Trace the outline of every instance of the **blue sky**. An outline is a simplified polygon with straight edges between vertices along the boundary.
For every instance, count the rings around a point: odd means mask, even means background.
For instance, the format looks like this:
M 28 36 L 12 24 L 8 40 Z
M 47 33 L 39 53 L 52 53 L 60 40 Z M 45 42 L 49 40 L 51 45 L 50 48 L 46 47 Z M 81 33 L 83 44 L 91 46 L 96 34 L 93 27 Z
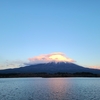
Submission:
M 100 0 L 5 0 L 1 0 L 0 3 L 0 63 L 1 67 L 0 68 L 6 67 L 5 63 L 8 61 L 8 62 L 21 61 L 26 61 L 28 58 L 33 57 L 42 54 L 47 54 L 55 52 L 62 52 L 66 54 L 69 57 L 73 59 L 79 64 L 85 66 L 100 66 Z

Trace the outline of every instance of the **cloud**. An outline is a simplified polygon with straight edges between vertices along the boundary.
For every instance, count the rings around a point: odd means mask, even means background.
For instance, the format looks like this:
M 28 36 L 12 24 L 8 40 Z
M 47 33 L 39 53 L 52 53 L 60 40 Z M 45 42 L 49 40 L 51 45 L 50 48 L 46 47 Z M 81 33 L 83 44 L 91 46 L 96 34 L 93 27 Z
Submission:
M 66 56 L 64 53 L 60 52 L 54 52 L 56 53 L 45 54 L 33 57 L 28 59 L 30 62 L 31 63 L 42 63 L 55 62 L 74 62 L 76 61 Z
M 89 68 L 98 69 L 100 69 L 100 66 L 89 66 Z
M 25 65 L 24 62 L 25 61 L 18 60 L 12 61 L 6 60 L 4 64 L 0 64 L 0 69 L 6 69 L 13 68 L 17 68 L 21 67 Z
M 0 65 L 0 69 L 4 68 L 3 67 L 3 65 Z

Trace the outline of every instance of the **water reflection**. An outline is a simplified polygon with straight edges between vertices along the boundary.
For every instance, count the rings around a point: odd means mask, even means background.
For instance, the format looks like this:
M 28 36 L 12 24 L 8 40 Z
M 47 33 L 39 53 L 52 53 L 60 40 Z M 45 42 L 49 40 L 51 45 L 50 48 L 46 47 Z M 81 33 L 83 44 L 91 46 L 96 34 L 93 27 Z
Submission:
M 51 78 L 51 79 L 49 79 L 48 84 L 49 84 L 49 89 L 50 89 L 52 95 L 51 96 L 52 98 L 56 100 L 57 99 L 57 100 L 64 100 L 66 98 L 66 94 L 67 94 L 67 87 L 68 87 L 69 90 L 69 85 L 70 85 L 64 78 Z M 66 86 L 68 86 L 66 87 Z

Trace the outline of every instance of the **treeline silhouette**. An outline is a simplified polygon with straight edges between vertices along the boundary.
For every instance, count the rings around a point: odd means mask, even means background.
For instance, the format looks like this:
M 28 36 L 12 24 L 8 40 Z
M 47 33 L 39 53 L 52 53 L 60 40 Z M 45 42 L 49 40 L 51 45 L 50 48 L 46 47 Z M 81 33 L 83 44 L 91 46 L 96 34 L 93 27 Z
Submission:
M 49 73 L 18 73 L 4 74 L 0 74 L 0 78 L 16 78 L 20 77 L 18 78 L 23 77 L 44 77 L 44 78 L 48 77 L 46 78 L 51 77 L 100 77 L 100 74 L 95 74 L 88 72 L 84 72 L 70 73 L 63 73 L 59 72 L 57 73 L 53 73 L 55 74 Z

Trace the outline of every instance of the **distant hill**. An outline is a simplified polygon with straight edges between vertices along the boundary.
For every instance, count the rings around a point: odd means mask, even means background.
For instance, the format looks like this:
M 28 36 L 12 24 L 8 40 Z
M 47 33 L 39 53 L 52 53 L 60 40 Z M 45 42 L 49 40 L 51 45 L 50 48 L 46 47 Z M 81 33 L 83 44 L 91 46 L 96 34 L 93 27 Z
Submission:
M 100 70 L 96 69 L 86 68 L 73 63 L 69 63 L 65 62 L 67 63 L 63 62 L 55 63 L 56 62 L 51 62 L 49 63 L 44 63 L 32 65 L 28 65 L 23 67 L 11 69 L 0 70 L 0 74 L 4 74 L 15 73 L 45 73 L 43 72 L 48 73 L 56 73 L 60 72 L 63 73 L 61 72 L 66 73 L 71 73 L 84 72 L 88 72 L 96 74 L 100 74 Z

